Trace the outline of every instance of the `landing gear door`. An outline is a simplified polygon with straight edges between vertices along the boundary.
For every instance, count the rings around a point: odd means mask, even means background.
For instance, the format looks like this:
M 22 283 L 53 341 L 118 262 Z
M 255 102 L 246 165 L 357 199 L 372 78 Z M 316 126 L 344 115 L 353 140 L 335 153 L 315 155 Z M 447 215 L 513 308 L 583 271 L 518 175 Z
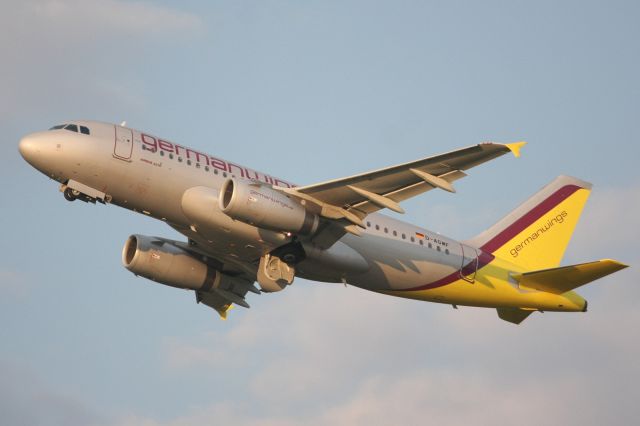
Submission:
M 478 252 L 475 248 L 462 244 L 461 243 L 462 261 L 460 271 L 460 276 L 462 279 L 471 283 L 474 283 L 478 267 Z
M 122 160 L 131 161 L 132 152 L 133 148 L 133 137 L 132 130 L 121 126 L 115 125 L 115 134 L 114 157 Z

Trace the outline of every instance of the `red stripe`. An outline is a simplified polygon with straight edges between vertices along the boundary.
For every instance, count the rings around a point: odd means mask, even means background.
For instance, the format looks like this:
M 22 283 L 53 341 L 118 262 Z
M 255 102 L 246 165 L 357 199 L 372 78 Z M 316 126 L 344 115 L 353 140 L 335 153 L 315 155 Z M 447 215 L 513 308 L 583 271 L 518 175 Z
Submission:
M 520 218 L 515 221 L 504 230 L 486 243 L 481 248 L 482 250 L 491 253 L 501 247 L 559 204 L 577 191 L 582 188 L 575 185 L 566 185 L 558 190 L 543 201 Z
M 394 290 L 397 291 L 413 291 L 426 290 L 444 286 L 461 279 L 461 271 L 458 270 L 436 281 L 416 287 L 406 289 Z M 490 263 L 495 257 L 491 254 L 481 252 L 478 259 L 477 271 L 478 271 Z M 473 272 L 474 264 L 473 260 L 462 269 L 462 275 L 469 275 Z

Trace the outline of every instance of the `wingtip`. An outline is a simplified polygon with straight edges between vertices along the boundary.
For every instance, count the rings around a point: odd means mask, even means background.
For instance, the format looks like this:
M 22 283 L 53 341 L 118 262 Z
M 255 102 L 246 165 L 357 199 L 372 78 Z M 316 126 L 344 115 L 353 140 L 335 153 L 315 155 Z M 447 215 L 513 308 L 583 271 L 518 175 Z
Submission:
M 524 141 L 520 141 L 518 142 L 510 143 L 505 145 L 514 155 L 517 158 L 521 156 L 520 151 L 523 146 L 527 144 L 528 143 Z
M 629 267 L 630 265 L 623 263 L 613 259 L 602 259 L 601 262 L 605 262 L 610 264 L 613 265 L 618 268 L 618 270 L 624 269 Z
M 228 312 L 233 308 L 233 305 L 231 304 L 227 305 L 225 306 L 227 307 L 223 307 L 220 309 L 216 309 L 219 315 L 221 320 L 226 321 Z

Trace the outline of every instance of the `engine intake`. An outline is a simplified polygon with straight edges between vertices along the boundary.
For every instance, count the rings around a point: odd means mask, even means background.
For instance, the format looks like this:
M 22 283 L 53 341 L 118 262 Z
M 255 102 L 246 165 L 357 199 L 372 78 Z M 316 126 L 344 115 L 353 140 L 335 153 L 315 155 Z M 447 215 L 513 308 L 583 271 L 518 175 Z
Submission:
M 302 204 L 283 193 L 263 184 L 256 182 L 249 183 L 230 178 L 224 182 L 221 188 L 219 200 L 219 207 L 226 214 L 232 218 L 255 226 L 276 231 L 283 231 L 306 235 L 314 233 L 317 229 L 319 222 L 319 216 L 308 211 Z

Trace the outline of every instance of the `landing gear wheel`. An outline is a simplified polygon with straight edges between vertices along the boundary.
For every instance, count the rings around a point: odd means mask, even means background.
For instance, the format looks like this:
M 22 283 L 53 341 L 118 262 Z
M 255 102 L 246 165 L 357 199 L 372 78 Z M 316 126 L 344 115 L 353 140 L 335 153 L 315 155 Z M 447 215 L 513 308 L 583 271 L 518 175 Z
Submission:
M 78 197 L 80 195 L 79 191 L 71 189 L 72 188 L 66 188 L 63 193 L 65 199 L 69 201 L 75 201 Z

